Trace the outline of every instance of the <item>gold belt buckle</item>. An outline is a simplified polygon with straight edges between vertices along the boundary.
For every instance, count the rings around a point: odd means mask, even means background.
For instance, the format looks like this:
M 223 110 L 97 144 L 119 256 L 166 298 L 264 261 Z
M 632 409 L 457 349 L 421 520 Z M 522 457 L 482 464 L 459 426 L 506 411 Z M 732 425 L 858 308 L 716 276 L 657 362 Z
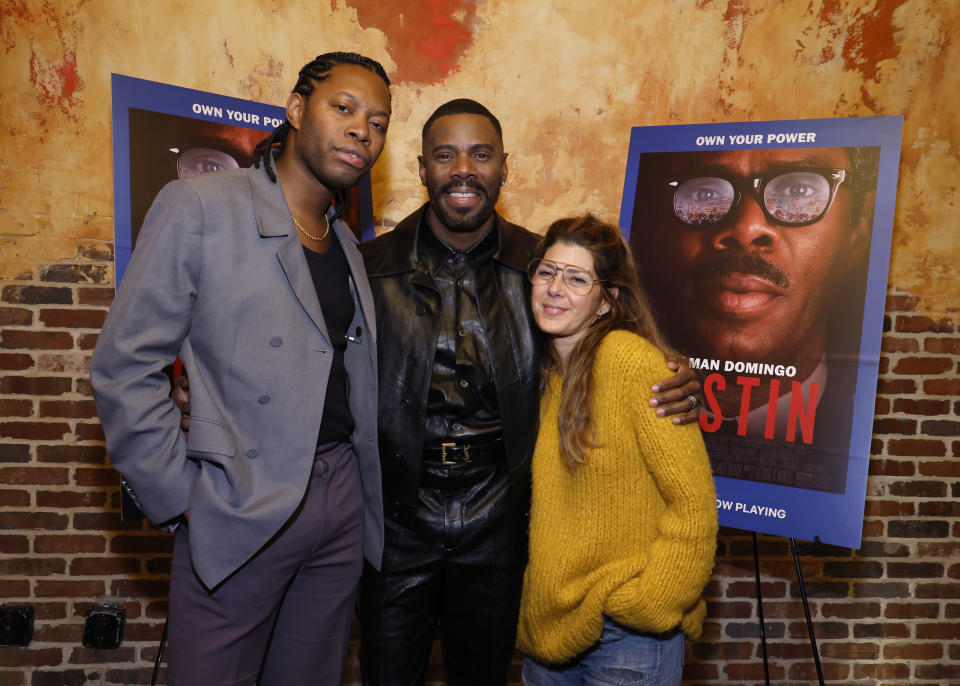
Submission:
M 457 447 L 457 444 L 453 442 L 445 442 L 441 444 L 441 462 L 443 466 L 453 466 L 457 464 L 457 462 L 452 460 L 447 460 L 447 448 L 453 449 Z M 464 462 L 468 463 L 471 462 L 470 451 L 470 445 L 463 445 L 464 457 Z

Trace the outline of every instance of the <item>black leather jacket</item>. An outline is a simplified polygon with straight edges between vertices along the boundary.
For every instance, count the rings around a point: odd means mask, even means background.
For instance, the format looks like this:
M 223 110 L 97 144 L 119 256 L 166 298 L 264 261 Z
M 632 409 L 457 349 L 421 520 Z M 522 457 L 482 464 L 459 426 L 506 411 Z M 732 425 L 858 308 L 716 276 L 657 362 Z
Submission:
M 427 204 L 399 223 L 395 229 L 361 246 L 375 303 L 378 336 L 379 374 L 379 432 L 385 516 L 412 527 L 416 516 L 427 401 L 438 334 L 440 297 L 428 272 L 419 270 L 417 242 L 419 225 Z M 495 230 L 499 231 L 499 247 L 493 258 L 478 271 L 478 307 L 486 337 L 494 375 L 512 492 L 515 498 L 529 498 L 530 464 L 538 427 L 540 334 L 530 312 L 530 286 L 525 272 L 540 237 L 497 216 Z

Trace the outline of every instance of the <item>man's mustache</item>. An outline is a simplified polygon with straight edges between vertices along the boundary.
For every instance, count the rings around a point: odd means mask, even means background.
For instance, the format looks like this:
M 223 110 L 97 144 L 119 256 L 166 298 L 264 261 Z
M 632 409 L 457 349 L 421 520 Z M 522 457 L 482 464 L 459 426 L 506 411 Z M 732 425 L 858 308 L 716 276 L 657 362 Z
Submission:
M 713 276 L 726 276 L 734 273 L 756 275 L 785 289 L 790 287 L 790 280 L 789 276 L 773 264 L 759 255 L 752 253 L 726 251 L 718 253 L 704 265 L 704 273 Z
M 454 180 L 442 186 L 440 190 L 442 193 L 446 193 L 456 189 L 470 188 L 479 192 L 482 196 L 486 197 L 487 195 L 486 189 L 476 179 L 465 179 L 461 180 Z

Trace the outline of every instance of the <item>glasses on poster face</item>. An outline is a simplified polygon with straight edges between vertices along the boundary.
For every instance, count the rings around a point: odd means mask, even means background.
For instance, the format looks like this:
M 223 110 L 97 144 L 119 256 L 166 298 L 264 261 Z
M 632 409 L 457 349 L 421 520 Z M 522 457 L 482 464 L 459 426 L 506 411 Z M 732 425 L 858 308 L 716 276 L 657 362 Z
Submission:
M 586 295 L 590 293 L 594 285 L 600 282 L 590 272 L 581 267 L 560 263 L 547 261 L 538 258 L 531 261 L 528 267 L 527 274 L 530 281 L 533 285 L 547 285 L 553 282 L 557 274 L 561 274 L 565 286 L 573 293 L 577 295 Z
M 184 179 L 195 175 L 227 169 L 239 169 L 239 164 L 235 159 L 225 152 L 209 148 L 191 148 L 182 152 L 177 159 L 177 170 L 179 178 Z
M 719 176 L 702 176 L 667 183 L 673 194 L 673 211 L 679 220 L 691 226 L 710 226 L 721 222 L 742 200 L 741 188 L 750 187 L 769 222 L 790 227 L 808 226 L 821 220 L 830 209 L 840 186 L 847 178 L 848 173 L 845 169 L 814 168 L 793 170 L 772 175 L 735 179 Z

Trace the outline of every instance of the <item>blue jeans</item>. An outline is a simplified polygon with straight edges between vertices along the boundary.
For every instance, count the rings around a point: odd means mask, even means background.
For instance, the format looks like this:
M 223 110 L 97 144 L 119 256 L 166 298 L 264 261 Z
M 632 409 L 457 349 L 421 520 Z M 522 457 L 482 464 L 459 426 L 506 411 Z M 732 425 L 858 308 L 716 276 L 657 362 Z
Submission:
M 553 668 L 542 665 L 527 657 L 523 659 L 522 674 L 524 686 L 677 686 L 681 685 L 684 659 L 684 636 L 679 630 L 665 635 L 654 635 L 637 632 L 605 619 L 603 633 L 600 641 L 569 663 Z

